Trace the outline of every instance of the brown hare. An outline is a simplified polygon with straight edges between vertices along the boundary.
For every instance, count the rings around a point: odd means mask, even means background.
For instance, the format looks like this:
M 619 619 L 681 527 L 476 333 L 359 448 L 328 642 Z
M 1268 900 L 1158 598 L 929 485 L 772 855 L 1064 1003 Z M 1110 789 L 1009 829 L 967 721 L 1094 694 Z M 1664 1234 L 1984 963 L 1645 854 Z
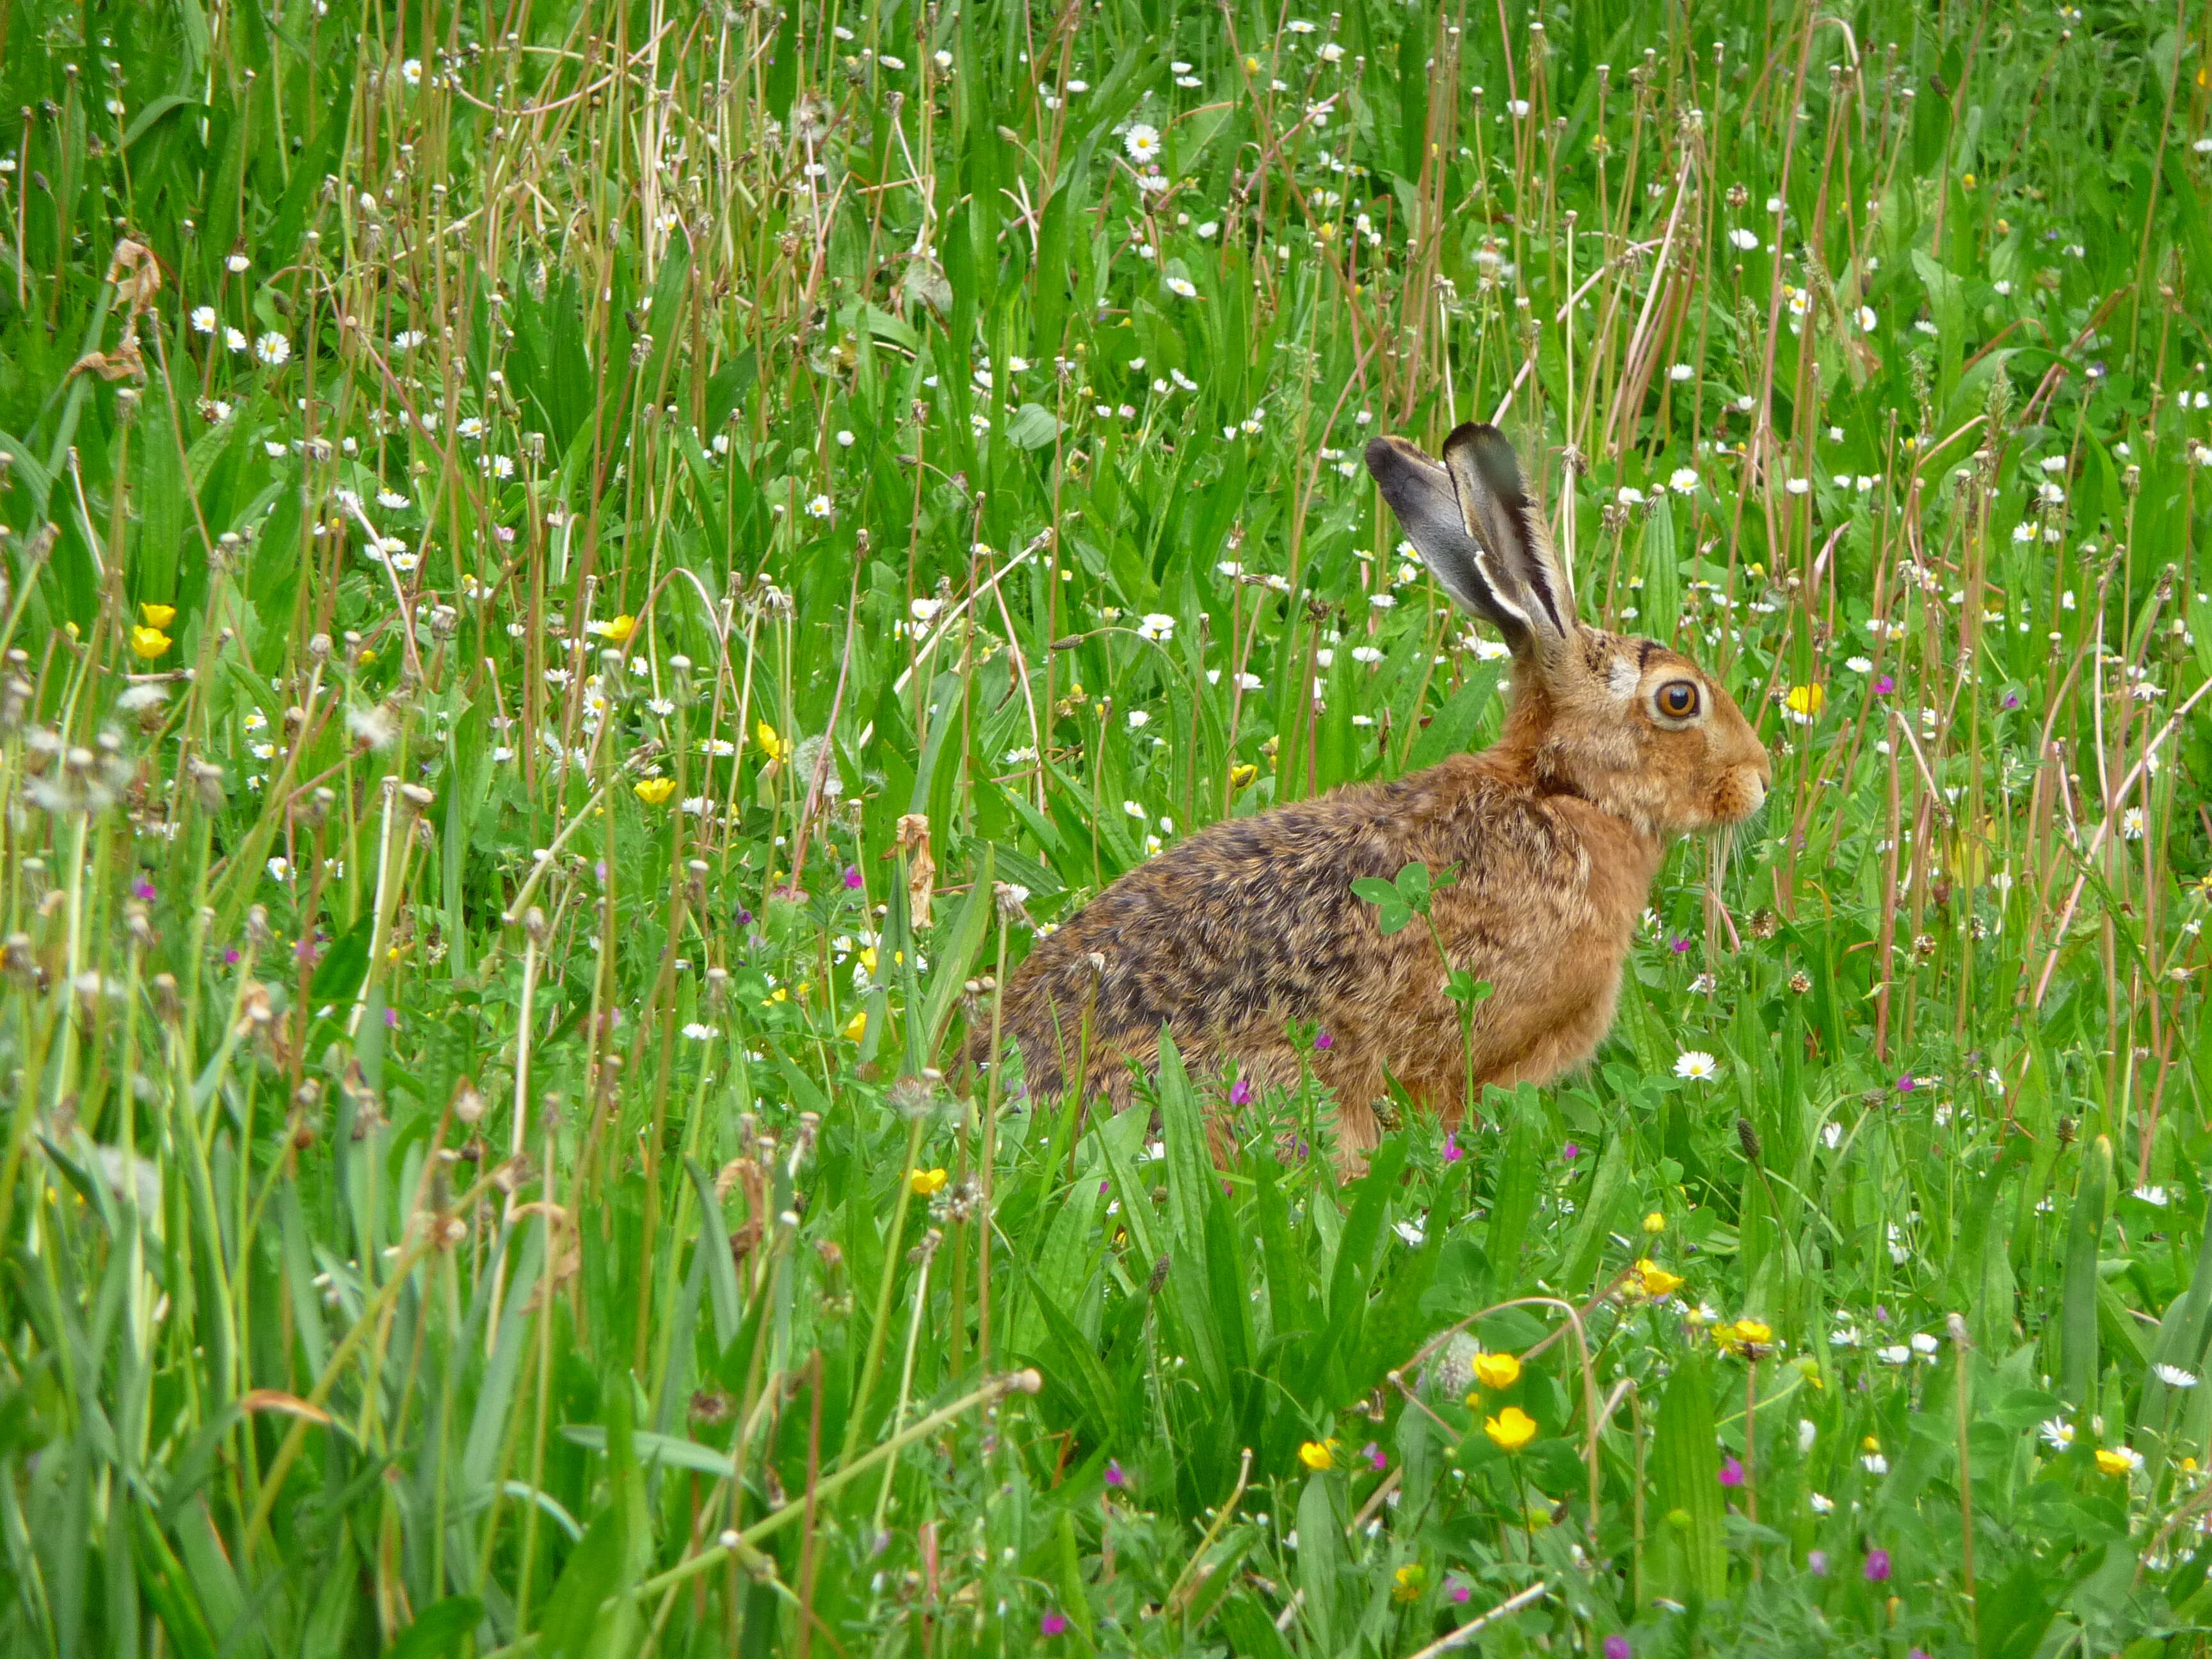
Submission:
M 1035 949 L 1009 982 L 1004 1018 L 1034 1100 L 1063 1097 L 1079 1052 L 1088 1058 L 1084 1095 L 1127 1105 L 1133 1063 L 1153 1066 L 1164 1027 L 1195 1073 L 1233 1066 L 1255 1086 L 1290 1085 L 1308 1063 L 1336 1100 L 1340 1157 L 1355 1158 L 1376 1143 L 1386 1072 L 1451 1127 L 1464 1115 L 1470 1054 L 1431 932 L 1417 924 L 1388 937 L 1351 884 L 1418 862 L 1458 878 L 1433 894 L 1431 920 L 1450 964 L 1493 988 L 1474 1011 L 1471 1072 L 1477 1086 L 1547 1081 L 1587 1060 L 1609 1029 L 1632 933 L 1671 840 L 1742 820 L 1761 806 L 1771 775 L 1767 754 L 1734 700 L 1694 664 L 1656 642 L 1607 633 L 1578 622 L 1569 576 L 1525 495 L 1512 447 L 1492 426 L 1468 422 L 1449 434 L 1439 464 L 1400 438 L 1370 442 L 1366 464 L 1413 543 L 1451 598 L 1502 633 L 1512 653 L 1510 706 L 1497 744 L 1392 782 L 1354 786 L 1212 826 L 1127 873 Z M 1289 1035 L 1292 1021 L 1321 1032 L 1311 1047 Z

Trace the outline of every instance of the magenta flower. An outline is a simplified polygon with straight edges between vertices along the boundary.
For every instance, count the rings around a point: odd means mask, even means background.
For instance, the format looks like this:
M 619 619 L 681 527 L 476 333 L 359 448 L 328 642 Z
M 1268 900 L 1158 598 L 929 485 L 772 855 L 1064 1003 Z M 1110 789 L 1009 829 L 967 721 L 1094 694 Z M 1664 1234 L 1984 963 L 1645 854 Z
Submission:
M 1692 941 L 1686 936 L 1670 935 L 1668 941 L 1669 950 L 1675 954 L 1682 954 L 1687 952 L 1692 947 Z
M 1109 1459 L 1103 1475 L 1104 1482 L 1110 1487 L 1120 1488 L 1127 1485 L 1127 1476 L 1116 1460 Z
M 1563 1159 L 1567 1162 L 1572 1162 L 1579 1157 L 1581 1150 L 1577 1143 L 1571 1140 L 1565 1143 L 1562 1151 Z
M 1873 683 L 1872 689 L 1875 695 L 1884 696 L 1891 694 L 1894 690 L 1894 681 L 1892 676 L 1885 673 L 1877 677 Z
M 848 866 L 843 873 L 843 884 L 848 890 L 859 890 L 862 885 L 862 878 L 857 866 Z
M 1917 1079 L 1912 1075 L 1909 1073 L 1899 1077 L 1895 1086 L 1899 1092 L 1911 1092 L 1917 1085 Z
M 1389 1459 L 1376 1443 L 1370 1442 L 1362 1449 L 1360 1455 L 1377 1473 L 1386 1470 L 1389 1465 Z
M 222 960 L 225 966 L 234 965 L 240 960 L 240 954 L 235 948 L 224 951 Z
M 1605 1640 L 1602 1646 L 1603 1659 L 1631 1659 L 1632 1648 L 1625 1635 L 1617 1632 L 1608 1636 Z
M 150 902 L 156 898 L 156 890 L 150 882 L 142 878 L 132 888 L 133 896 L 143 902 Z
M 1879 1547 L 1869 1550 L 1865 1562 L 1864 1571 L 1866 1578 L 1872 1583 L 1886 1582 L 1891 1577 L 1892 1560 L 1889 1551 Z
M 1455 1578 L 1448 1586 L 1447 1594 L 1451 1601 L 1459 1604 L 1464 1604 L 1471 1599 L 1471 1587 L 1464 1581 Z
M 1828 1567 L 1828 1559 L 1826 1552 L 1816 1549 L 1808 1553 L 1807 1562 L 1808 1570 L 1816 1577 L 1826 1577 Z
M 1729 1455 L 1724 1458 L 1717 1476 L 1719 1483 L 1724 1486 L 1733 1488 L 1742 1486 L 1745 1483 L 1745 1473 L 1742 1464 L 1734 1455 Z
M 1326 1031 L 1317 1033 L 1314 1040 L 1314 1047 L 1316 1050 L 1326 1051 L 1333 1048 L 1333 1039 Z
M 1455 1163 L 1465 1156 L 1464 1150 L 1457 1142 L 1455 1129 L 1447 1133 L 1443 1147 L 1443 1158 L 1447 1164 Z
M 1066 1632 L 1068 1628 L 1069 1622 L 1064 1614 L 1055 1610 L 1047 1612 L 1043 1616 L 1041 1625 L 1042 1634 L 1048 1638 L 1059 1636 Z
M 1241 1077 L 1232 1085 L 1229 1097 L 1231 1104 L 1239 1107 L 1249 1105 L 1254 1098 L 1254 1090 L 1249 1079 Z

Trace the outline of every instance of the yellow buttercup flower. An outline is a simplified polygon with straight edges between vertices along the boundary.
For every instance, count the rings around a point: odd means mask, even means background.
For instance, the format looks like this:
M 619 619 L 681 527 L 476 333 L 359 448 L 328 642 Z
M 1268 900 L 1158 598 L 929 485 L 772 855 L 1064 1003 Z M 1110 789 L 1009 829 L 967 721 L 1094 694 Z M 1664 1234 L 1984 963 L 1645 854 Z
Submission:
M 2130 1474 L 2142 1464 L 2141 1455 L 2127 1448 L 2115 1449 L 2099 1448 L 2094 1454 L 2096 1464 L 2100 1472 L 2108 1476 L 2122 1476 Z
M 157 630 L 165 629 L 174 619 L 177 613 L 174 606 L 144 601 L 139 607 L 142 622 L 148 627 Z
M 1335 1439 L 1322 1441 L 1308 1441 L 1300 1446 L 1297 1455 L 1301 1463 L 1309 1469 L 1316 1471 L 1326 1470 L 1333 1466 Z
M 757 722 L 755 734 L 757 743 L 770 763 L 779 763 L 787 758 L 790 751 L 790 746 L 766 720 Z
M 129 630 L 129 644 L 133 653 L 141 659 L 150 661 L 163 655 L 171 648 L 173 641 L 158 627 L 137 624 Z
M 1418 1600 L 1425 1588 L 1426 1577 L 1425 1567 L 1417 1562 L 1400 1566 L 1394 1574 L 1393 1601 L 1401 1603 L 1409 1603 Z
M 1232 790 L 1240 790 L 1248 787 L 1258 778 L 1258 767 L 1250 763 L 1242 763 L 1231 767 L 1229 775 L 1229 781 Z
M 1764 1322 L 1753 1319 L 1744 1318 L 1737 1321 L 1735 1328 L 1735 1334 L 1741 1342 L 1765 1344 L 1771 1341 L 1772 1329 Z
M 917 1169 L 912 1172 L 909 1180 L 910 1188 L 915 1194 L 926 1197 L 933 1195 L 944 1188 L 949 1180 L 948 1173 L 942 1166 L 925 1170 Z
M 1509 1406 L 1497 1416 L 1485 1419 L 1484 1431 L 1492 1442 L 1508 1452 L 1517 1452 L 1534 1438 L 1537 1431 L 1536 1422 L 1519 1407 Z
M 1785 696 L 1785 705 L 1791 713 L 1809 719 L 1820 712 L 1825 701 L 1825 690 L 1820 684 L 1793 685 Z
M 1685 1281 L 1682 1277 L 1659 1267 L 1654 1261 L 1647 1258 L 1638 1260 L 1634 1266 L 1644 1294 L 1655 1299 L 1663 1298 L 1681 1286 Z
M 842 1035 L 848 1040 L 859 1043 L 865 1036 L 867 1025 L 867 1012 L 863 1009 L 856 1012 L 853 1017 L 842 1029 Z
M 672 796 L 676 787 L 674 780 L 665 777 L 641 779 L 634 784 L 634 793 L 645 805 L 656 806 L 665 804 Z
M 1521 1362 L 1511 1353 L 1478 1353 L 1472 1363 L 1474 1374 L 1482 1385 L 1494 1390 L 1501 1390 L 1511 1387 L 1519 1378 L 1522 1370 Z
M 1642 1224 L 1642 1230 L 1648 1235 L 1656 1236 L 1663 1232 L 1666 1227 L 1666 1218 L 1662 1212 L 1655 1211 L 1647 1214 Z
M 872 976 L 877 970 L 878 958 L 876 947 L 872 945 L 863 948 L 858 954 L 859 964 Z
M 629 613 L 623 613 L 608 621 L 604 626 L 604 636 L 617 646 L 626 643 L 635 628 L 635 617 Z

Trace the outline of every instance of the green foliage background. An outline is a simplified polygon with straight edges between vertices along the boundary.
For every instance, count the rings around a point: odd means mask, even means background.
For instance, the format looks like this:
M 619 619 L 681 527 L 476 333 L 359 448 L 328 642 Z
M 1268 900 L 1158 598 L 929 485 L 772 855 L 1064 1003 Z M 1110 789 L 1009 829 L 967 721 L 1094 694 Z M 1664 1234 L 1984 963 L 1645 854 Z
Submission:
M 2205 917 L 2212 616 L 2196 558 L 2210 441 L 2208 29 L 2202 8 L 1580 3 L 1445 12 L 1369 0 L 1322 15 L 1107 0 L 1085 7 L 0 0 L 1 642 L 0 1649 L 17 1654 L 1018 1653 L 1799 1652 L 2006 1656 L 2202 1651 L 2208 1622 Z M 953 1063 L 1037 932 L 1193 828 L 1482 744 L 1499 720 L 1498 657 L 1405 556 L 1358 450 L 1497 417 L 1528 458 L 1592 619 L 1680 644 L 1729 684 L 1776 757 L 1771 804 L 1730 842 L 1680 848 L 1654 890 L 1611 1039 L 1584 1074 L 1492 1099 L 1456 1133 L 1406 1115 L 1364 1170 L 1340 1179 L 1314 1089 L 1240 1105 L 1170 1056 L 1139 1111 L 1037 1110 Z

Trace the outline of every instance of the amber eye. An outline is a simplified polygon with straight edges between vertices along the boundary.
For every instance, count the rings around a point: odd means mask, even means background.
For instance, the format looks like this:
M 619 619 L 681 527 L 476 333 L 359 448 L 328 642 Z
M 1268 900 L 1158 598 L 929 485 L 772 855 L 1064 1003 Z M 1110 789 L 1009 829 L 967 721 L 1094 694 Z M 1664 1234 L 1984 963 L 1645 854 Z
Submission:
M 1656 700 L 1657 709 L 1663 716 L 1672 719 L 1686 719 L 1695 714 L 1698 707 L 1698 690 L 1692 682 L 1679 680 L 1666 684 L 1657 692 Z

